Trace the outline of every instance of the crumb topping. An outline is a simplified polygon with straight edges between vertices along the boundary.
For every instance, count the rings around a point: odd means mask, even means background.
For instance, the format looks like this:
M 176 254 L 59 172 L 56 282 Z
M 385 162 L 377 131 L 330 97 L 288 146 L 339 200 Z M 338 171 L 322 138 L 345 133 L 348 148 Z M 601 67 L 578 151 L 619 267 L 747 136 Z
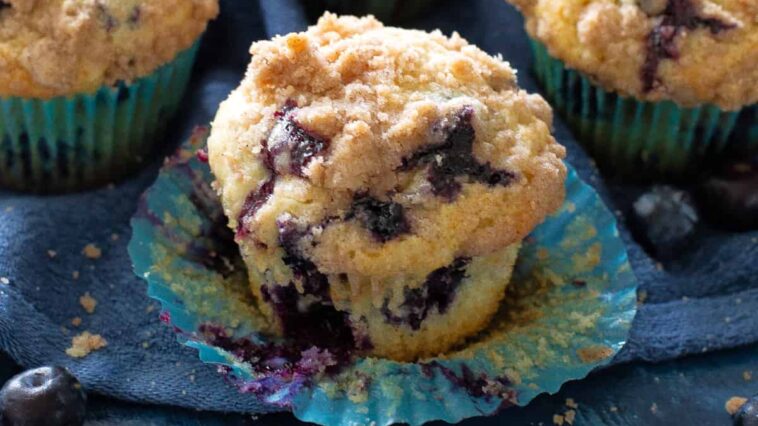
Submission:
M 0 9 L 0 96 L 14 96 L 44 98 L 92 92 L 103 85 L 113 86 L 121 81 L 129 81 L 147 75 L 160 66 L 170 61 L 181 51 L 190 47 L 205 29 L 208 21 L 218 14 L 218 0 L 4 0 Z
M 66 353 L 69 357 L 76 358 L 82 358 L 87 356 L 91 353 L 107 346 L 107 341 L 100 335 L 90 333 L 89 331 L 85 331 L 82 333 L 73 337 L 71 347 L 66 349 Z

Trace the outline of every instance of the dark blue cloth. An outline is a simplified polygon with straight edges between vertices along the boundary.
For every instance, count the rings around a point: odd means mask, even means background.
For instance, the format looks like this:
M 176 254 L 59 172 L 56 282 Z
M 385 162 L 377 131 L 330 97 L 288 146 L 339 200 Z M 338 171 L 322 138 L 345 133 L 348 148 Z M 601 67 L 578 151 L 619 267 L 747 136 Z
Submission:
M 248 46 L 254 40 L 305 28 L 306 22 L 296 0 L 222 1 L 222 17 L 212 24 L 204 40 L 194 78 L 180 115 L 172 122 L 165 149 L 142 172 L 110 189 L 47 197 L 0 193 L 0 277 L 8 277 L 10 285 L 0 284 L 0 348 L 21 365 L 61 364 L 70 368 L 90 390 L 120 399 L 223 411 L 265 411 L 250 395 L 239 395 L 213 368 L 198 361 L 195 352 L 176 343 L 172 330 L 158 322 L 158 304 L 147 298 L 143 281 L 133 275 L 125 247 L 130 236 L 128 223 L 141 192 L 155 179 L 160 157 L 186 138 L 194 125 L 206 123 L 213 117 L 218 104 L 240 80 L 249 59 Z M 758 340 L 758 233 L 732 234 L 701 226 L 692 247 L 662 269 L 636 244 L 622 223 L 632 201 L 646 188 L 604 183 L 565 126 L 556 119 L 556 137 L 569 148 L 569 160 L 589 183 L 596 187 L 621 220 L 621 234 L 628 247 L 632 264 L 646 296 L 635 320 L 628 344 L 614 362 L 637 360 L 659 361 L 708 350 L 737 346 Z M 500 53 L 519 70 L 520 84 L 530 91 L 539 91 L 529 72 L 531 57 L 519 15 L 502 0 L 450 1 L 440 1 L 438 8 L 405 25 L 429 30 L 439 28 L 448 34 L 454 30 L 492 54 Z M 78 361 L 64 354 L 73 335 L 84 330 L 103 335 L 109 346 Z M 93 315 L 85 313 L 78 298 L 87 292 L 99 302 Z M 83 257 L 82 248 L 92 242 L 102 249 L 102 258 L 94 260 Z M 77 328 L 70 324 L 73 317 L 82 317 L 83 323 Z M 51 259 L 47 250 L 58 253 Z

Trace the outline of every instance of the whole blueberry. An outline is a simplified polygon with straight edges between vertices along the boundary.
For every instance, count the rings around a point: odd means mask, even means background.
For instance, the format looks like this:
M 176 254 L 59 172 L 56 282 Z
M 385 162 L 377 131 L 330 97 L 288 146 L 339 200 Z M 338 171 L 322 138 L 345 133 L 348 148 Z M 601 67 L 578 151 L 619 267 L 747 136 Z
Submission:
M 633 207 L 636 225 L 642 236 L 643 243 L 660 259 L 669 259 L 675 257 L 676 253 L 685 246 L 690 237 L 694 234 L 699 218 L 688 193 L 669 186 L 656 186 L 636 200 Z
M 740 409 L 734 416 L 734 426 L 758 426 L 758 395 L 755 395 L 750 399 L 746 402 L 743 405 Z
M 75 426 L 83 424 L 86 410 L 86 396 L 79 381 L 63 367 L 41 367 L 36 369 L 28 370 L 10 379 L 0 391 L 0 425 L 5 426 Z
M 706 213 L 706 218 L 715 224 L 728 229 L 737 231 L 758 229 L 758 156 L 751 161 L 744 160 L 727 165 L 705 181 L 700 187 L 698 192 L 700 208 Z

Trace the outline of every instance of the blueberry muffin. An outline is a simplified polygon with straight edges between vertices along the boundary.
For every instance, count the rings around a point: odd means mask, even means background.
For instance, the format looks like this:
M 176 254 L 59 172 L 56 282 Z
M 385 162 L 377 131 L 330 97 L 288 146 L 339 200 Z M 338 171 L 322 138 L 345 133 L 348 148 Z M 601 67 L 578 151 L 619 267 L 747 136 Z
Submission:
M 325 345 L 346 345 L 376 356 L 405 360 L 440 354 L 483 328 L 497 310 L 505 292 L 521 240 L 563 201 L 566 170 L 562 160 L 566 152 L 551 135 L 551 110 L 543 99 L 518 89 L 514 71 L 502 59 L 490 56 L 459 37 L 386 27 L 373 18 L 339 17 L 328 13 L 306 31 L 252 44 L 252 61 L 242 83 L 219 108 L 208 143 L 209 159 L 221 200 L 248 268 L 251 287 L 279 333 Z
M 218 12 L 218 0 L 0 0 L 0 156 L 0 184 L 17 188 L 40 189 L 72 189 L 101 178 L 107 179 L 145 153 L 151 139 L 177 106 L 187 82 L 194 58 L 196 43 L 210 21 Z
M 554 106 L 567 117 L 581 138 L 605 165 L 638 173 L 643 169 L 675 174 L 699 166 L 702 161 L 725 150 L 740 113 L 754 115 L 749 109 L 758 99 L 758 2 L 739 0 L 508 0 L 522 11 L 535 50 L 537 74 Z M 732 141 L 741 150 L 758 142 L 742 139 Z

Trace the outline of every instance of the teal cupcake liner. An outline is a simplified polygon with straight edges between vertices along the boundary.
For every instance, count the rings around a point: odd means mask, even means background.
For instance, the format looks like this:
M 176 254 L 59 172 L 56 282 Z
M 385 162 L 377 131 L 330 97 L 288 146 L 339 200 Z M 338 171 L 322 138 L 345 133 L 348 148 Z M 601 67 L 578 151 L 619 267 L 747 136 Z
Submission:
M 341 14 L 349 14 L 361 16 L 369 14 L 373 15 L 382 22 L 390 23 L 403 21 L 419 15 L 435 2 L 435 0 L 301 0 L 311 16 L 320 16 L 324 10 Z
M 556 393 L 564 382 L 585 377 L 592 369 L 608 363 L 626 341 L 636 309 L 636 281 L 616 227 L 616 221 L 595 192 L 571 170 L 566 183 L 567 198 L 562 208 L 533 231 L 523 242 L 506 300 L 488 328 L 466 345 L 438 358 L 406 363 L 323 349 L 318 341 L 306 350 L 285 339 L 273 337 L 249 290 L 246 273 L 220 205 L 211 186 L 213 178 L 203 155 L 194 155 L 203 145 L 208 130 L 200 130 L 164 167 L 153 186 L 145 192 L 132 222 L 133 234 L 128 249 L 136 274 L 147 279 L 148 295 L 162 303 L 161 319 L 177 331 L 180 342 L 197 350 L 202 361 L 213 364 L 251 398 L 293 411 L 300 420 L 334 426 L 405 423 L 416 426 L 435 419 L 454 423 L 469 417 L 489 415 L 512 405 L 525 405 L 541 392 Z
M 758 153 L 758 129 L 755 106 L 745 108 L 741 111 L 728 112 L 711 105 L 692 108 L 683 108 L 670 101 L 646 102 L 608 92 L 595 85 L 584 75 L 567 67 L 562 61 L 551 57 L 545 45 L 530 38 L 535 58 L 534 69 L 537 79 L 551 104 L 567 122 L 579 141 L 586 147 L 601 168 L 608 172 L 628 177 L 681 177 L 701 171 L 705 162 L 719 155 L 732 153 Z M 742 124 L 740 130 L 747 130 L 747 136 L 737 137 L 738 119 L 742 114 L 741 122 L 751 120 L 752 131 Z
M 0 187 L 34 192 L 55 192 L 75 190 L 116 179 L 133 170 L 153 148 L 153 141 L 161 136 L 169 119 L 176 111 L 187 86 L 199 43 L 177 55 L 175 59 L 152 73 L 129 84 L 120 83 L 115 87 L 103 87 L 94 93 L 52 98 L 47 100 L 12 97 L 0 98 Z

